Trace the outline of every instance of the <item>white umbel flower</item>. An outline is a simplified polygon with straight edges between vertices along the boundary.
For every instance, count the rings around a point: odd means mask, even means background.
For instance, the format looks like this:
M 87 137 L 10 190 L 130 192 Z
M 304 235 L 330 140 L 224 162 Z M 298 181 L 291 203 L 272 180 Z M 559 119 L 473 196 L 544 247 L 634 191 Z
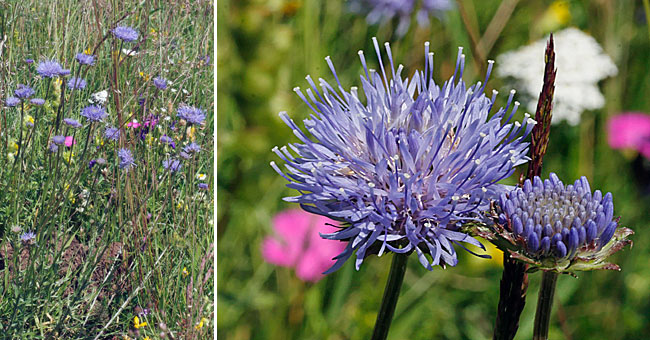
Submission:
M 583 111 L 599 109 L 604 106 L 605 100 L 598 87 L 598 82 L 608 77 L 616 75 L 618 71 L 616 66 L 612 60 L 593 37 L 575 28 L 569 28 L 554 34 L 557 74 L 552 123 L 556 124 L 563 120 L 572 125 L 577 125 L 580 121 L 580 116 Z M 548 37 L 514 51 L 506 52 L 498 57 L 498 67 L 496 71 L 498 76 L 515 79 L 516 87 L 529 98 L 521 100 L 526 102 L 527 109 L 533 113 L 536 109 L 536 100 L 542 87 L 544 67 L 544 53 Z

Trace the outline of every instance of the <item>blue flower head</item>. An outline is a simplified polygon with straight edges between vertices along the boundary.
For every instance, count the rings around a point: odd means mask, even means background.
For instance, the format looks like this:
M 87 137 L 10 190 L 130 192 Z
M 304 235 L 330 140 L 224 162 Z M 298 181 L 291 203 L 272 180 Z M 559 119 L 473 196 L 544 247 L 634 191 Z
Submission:
M 96 56 L 86 54 L 82 52 L 83 53 L 77 53 L 76 55 L 76 59 L 79 64 L 84 65 L 94 65 L 95 57 Z
M 53 60 L 45 60 L 40 62 L 37 66 L 37 73 L 41 76 L 45 78 L 52 78 L 67 74 L 69 73 L 69 70 L 63 69 L 61 65 L 57 62 Z
M 189 154 L 201 152 L 201 148 L 200 145 L 196 144 L 195 142 L 191 142 L 190 144 L 184 147 L 183 151 Z
M 30 104 L 31 103 L 38 106 L 43 105 L 45 102 L 45 100 L 41 98 L 34 98 L 30 100 Z
M 26 243 L 31 241 L 35 239 L 36 238 L 36 234 L 34 232 L 30 231 L 22 234 L 21 237 L 20 236 L 22 242 Z
M 603 195 L 599 189 L 592 193 L 587 177 L 583 177 L 575 181 L 573 185 L 564 185 L 555 174 L 551 173 L 550 178 L 543 181 L 536 175 L 532 181 L 527 179 L 522 187 L 516 188 L 508 193 L 502 193 L 499 200 L 498 235 L 509 243 L 515 258 L 525 261 L 540 269 L 561 272 L 598 269 L 619 269 L 616 265 L 603 262 L 609 256 L 631 242 L 625 238 L 633 233 L 630 229 L 618 227 L 618 218 L 614 218 L 614 206 L 611 192 Z
M 59 135 L 57 135 L 52 137 L 52 141 L 54 144 L 61 145 L 65 143 L 65 136 Z
M 132 167 L 136 166 L 135 165 L 134 159 L 130 150 L 122 148 L 118 152 L 119 164 L 119 168 L 124 170 L 127 171 Z
M 26 99 L 34 95 L 35 91 L 30 87 L 22 84 L 19 84 L 17 89 L 14 92 L 15 96 L 20 99 Z
M 86 87 L 87 83 L 83 78 L 75 77 L 71 77 L 73 78 L 70 78 L 67 84 L 67 85 L 70 90 L 83 89 Z
M 82 127 L 82 124 L 78 121 L 74 119 L 70 118 L 66 118 L 63 120 L 65 124 L 73 128 L 78 128 Z
M 162 77 L 157 77 L 153 79 L 153 82 L 157 89 L 164 90 L 167 88 L 167 84 L 168 84 L 166 79 Z
M 417 9 L 416 17 L 417 21 L 420 26 L 427 26 L 431 15 L 441 16 L 445 11 L 450 10 L 453 6 L 452 1 L 448 0 L 425 0 L 421 1 L 411 0 L 354 0 L 350 3 L 352 12 L 363 12 L 367 13 L 367 22 L 372 25 L 378 23 L 382 24 L 393 19 L 398 19 L 398 25 L 396 29 L 396 34 L 402 36 L 407 33 L 410 25 L 413 12 Z
M 175 143 L 172 138 L 166 135 L 164 135 L 160 137 L 160 141 L 170 146 L 175 149 Z
M 138 39 L 138 31 L 130 27 L 126 26 L 117 26 L 111 31 L 115 37 L 125 42 L 130 42 L 134 41 Z
M 119 139 L 120 133 L 119 129 L 112 126 L 107 126 L 104 132 L 104 138 L 110 141 L 116 141 Z
M 308 75 L 309 88 L 304 92 L 299 88 L 293 89 L 313 112 L 304 122 L 307 131 L 303 131 L 284 111 L 280 116 L 301 142 L 272 149 L 285 163 L 285 172 L 272 161 L 271 166 L 289 182 L 288 187 L 298 190 L 299 195 L 284 200 L 299 203 L 308 212 L 326 216 L 345 223 L 339 231 L 321 236 L 328 239 L 347 241 L 347 246 L 328 273 L 338 269 L 356 252 L 357 269 L 368 254 L 390 251 L 398 253 L 416 253 L 422 265 L 431 271 L 434 265 L 456 265 L 458 261 L 454 246 L 463 242 L 482 247 L 480 243 L 460 230 L 461 223 L 479 219 L 481 213 L 489 209 L 491 199 L 498 198 L 506 187 L 497 183 L 513 174 L 515 166 L 526 162 L 528 145 L 524 140 L 536 122 L 528 116 L 523 123 L 511 121 L 520 103 L 513 101 L 514 91 L 510 93 L 506 107 L 492 111 L 497 92 L 491 98 L 484 95 L 485 85 L 481 82 L 468 86 L 462 79 L 465 57 L 459 49 L 454 75 L 440 86 L 433 78 L 433 56 L 426 42 L 424 71 L 416 71 L 411 79 L 402 77 L 403 65 L 395 66 L 389 44 L 385 44 L 388 66 L 384 66 L 378 41 L 373 39 L 380 70 L 369 69 L 363 51 L 358 52 L 364 73 L 361 79 L 363 96 L 356 86 L 347 91 L 340 82 L 330 58 L 325 58 L 336 80 L 334 86 L 321 79 L 319 88 Z M 485 81 L 489 77 L 494 63 L 490 60 Z
M 164 168 L 172 172 L 176 172 L 180 170 L 183 164 L 179 161 L 181 160 L 173 159 L 167 159 L 162 161 L 163 168 Z
M 19 99 L 15 97 L 8 97 L 5 101 L 5 105 L 8 107 L 14 107 L 19 104 L 20 104 L 20 99 Z
M 88 121 L 94 122 L 98 122 L 103 121 L 107 114 L 106 110 L 103 107 L 94 105 L 92 105 L 85 107 L 81 112 L 81 116 L 85 117 Z
M 177 108 L 177 116 L 182 119 L 186 121 L 190 125 L 194 124 L 199 125 L 204 121 L 206 117 L 204 111 L 199 108 L 194 107 L 185 105 Z

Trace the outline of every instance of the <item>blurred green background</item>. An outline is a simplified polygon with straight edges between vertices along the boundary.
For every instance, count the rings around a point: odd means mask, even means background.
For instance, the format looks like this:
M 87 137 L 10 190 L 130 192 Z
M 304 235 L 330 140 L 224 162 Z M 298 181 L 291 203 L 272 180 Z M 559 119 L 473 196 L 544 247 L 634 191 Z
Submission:
M 282 201 L 282 197 L 295 194 L 285 187 L 285 181 L 268 165 L 271 160 L 279 161 L 270 148 L 297 141 L 276 114 L 285 110 L 297 122 L 309 115 L 309 109 L 292 90 L 293 86 L 306 86 L 305 75 L 334 81 L 323 57 L 331 56 L 344 87 L 358 85 L 361 68 L 356 51 L 364 49 L 372 68 L 372 37 L 391 42 L 395 61 L 404 64 L 409 77 L 415 69 L 423 67 L 423 43 L 430 40 L 436 66 L 435 81 L 444 82 L 452 73 L 458 46 L 466 47 L 467 60 L 465 81 L 483 80 L 483 62 L 477 59 L 476 42 L 483 36 L 496 14 L 504 30 L 490 38 L 495 42 L 489 51 L 481 44 L 485 59 L 495 59 L 498 55 L 544 37 L 548 32 L 574 26 L 594 36 L 619 67 L 619 74 L 600 83 L 607 102 L 603 110 L 584 112 L 579 126 L 554 125 L 544 167 L 544 177 L 552 170 L 567 182 L 585 174 L 594 187 L 614 193 L 615 214 L 621 216 L 621 224 L 635 229 L 634 246 L 615 255 L 614 262 L 622 265 L 621 273 L 605 271 L 583 273 L 577 278 L 560 276 L 550 331 L 550 339 L 645 339 L 650 332 L 650 262 L 646 257 L 650 251 L 650 200 L 648 194 L 649 163 L 635 155 L 608 148 L 605 126 L 608 117 L 626 111 L 650 112 L 650 38 L 642 1 L 621 0 L 567 1 L 563 13 L 552 1 L 462 0 L 440 18 L 432 18 L 429 27 L 418 27 L 413 21 L 407 34 L 401 38 L 394 34 L 396 22 L 368 26 L 365 17 L 350 13 L 347 1 L 285 0 L 218 1 L 217 16 L 218 113 L 217 117 L 218 187 L 217 334 L 224 339 L 365 339 L 371 334 L 392 256 L 370 257 L 357 273 L 351 260 L 337 272 L 314 284 L 300 281 L 292 270 L 264 263 L 259 247 L 264 237 L 272 233 L 270 220 L 276 212 L 294 207 Z M 389 339 L 487 339 L 492 337 L 501 273 L 500 259 L 482 260 L 460 251 L 460 265 L 429 272 L 411 257 Z M 530 274 L 530 287 L 517 339 L 530 339 L 540 273 Z M 504 89 L 505 83 L 492 75 L 487 89 Z M 504 15 L 500 5 L 515 7 L 510 16 Z

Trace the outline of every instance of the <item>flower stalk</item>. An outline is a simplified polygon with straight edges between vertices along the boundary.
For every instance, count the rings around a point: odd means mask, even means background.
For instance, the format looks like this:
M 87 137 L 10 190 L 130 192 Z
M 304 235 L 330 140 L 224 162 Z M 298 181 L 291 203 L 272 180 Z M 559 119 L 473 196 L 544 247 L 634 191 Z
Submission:
M 534 324 L 533 340 L 546 340 L 548 336 L 549 323 L 554 295 L 557 280 L 559 273 L 552 271 L 543 271 L 542 278 Z
M 395 310 L 396 305 L 404 278 L 408 256 L 408 254 L 394 253 L 388 279 L 382 300 L 382 303 L 377 318 L 377 319 L 371 340 L 385 340 L 387 337 L 389 329 Z

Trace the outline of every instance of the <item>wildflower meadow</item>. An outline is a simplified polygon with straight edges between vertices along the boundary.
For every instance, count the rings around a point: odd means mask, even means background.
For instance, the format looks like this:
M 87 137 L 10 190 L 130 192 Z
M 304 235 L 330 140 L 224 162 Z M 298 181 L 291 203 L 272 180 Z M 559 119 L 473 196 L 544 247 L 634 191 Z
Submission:
M 0 6 L 0 240 L 0 339 L 212 339 L 214 322 L 213 153 L 214 100 L 213 95 L 213 4 L 208 1 L 1 1 Z
M 647 99 L 650 89 L 650 1 L 576 0 L 523 1 L 511 0 L 355 0 L 343 1 L 287 0 L 269 1 L 249 0 L 217 2 L 217 212 L 217 336 L 227 339 L 646 339 L 650 331 L 650 268 L 646 256 L 650 249 L 650 106 Z

